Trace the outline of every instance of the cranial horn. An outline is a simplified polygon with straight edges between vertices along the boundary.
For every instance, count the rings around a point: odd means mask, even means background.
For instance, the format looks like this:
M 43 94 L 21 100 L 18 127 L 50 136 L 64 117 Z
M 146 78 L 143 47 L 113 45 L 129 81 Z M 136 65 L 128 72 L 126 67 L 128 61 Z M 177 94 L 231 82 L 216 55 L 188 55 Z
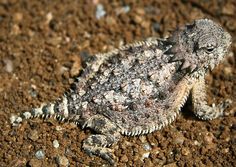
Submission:
M 180 69 L 180 70 L 184 70 L 185 69 L 190 68 L 191 65 L 189 61 L 184 61 L 181 66 Z

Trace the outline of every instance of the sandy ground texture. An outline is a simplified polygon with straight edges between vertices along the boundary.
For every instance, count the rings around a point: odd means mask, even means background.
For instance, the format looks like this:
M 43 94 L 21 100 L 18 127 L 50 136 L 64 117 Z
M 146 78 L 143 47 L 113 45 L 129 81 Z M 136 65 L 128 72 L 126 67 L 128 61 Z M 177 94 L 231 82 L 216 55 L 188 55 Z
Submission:
M 182 25 L 198 18 L 210 18 L 221 24 L 233 37 L 232 49 L 228 59 L 207 76 L 208 92 L 208 100 L 209 104 L 231 99 L 233 104 L 226 112 L 227 116 L 211 121 L 201 121 L 192 114 L 191 104 L 187 104 L 183 109 L 182 114 L 174 123 L 160 131 L 145 136 L 135 137 L 124 137 L 114 146 L 115 154 L 119 159 L 118 166 L 163 166 L 167 167 L 184 166 L 225 166 L 230 167 L 236 165 L 236 58 L 236 4 L 234 0 L 224 1 L 217 0 L 213 1 L 204 0 L 198 1 L 145 0 L 143 1 L 127 0 L 114 2 L 94 0 L 84 1 L 63 0 L 59 1 L 37 0 L 33 1 L 17 0 L 0 0 L 0 7 L 0 145 L 0 166 L 30 166 L 34 167 L 43 166 L 109 166 L 107 162 L 95 156 L 90 157 L 81 150 L 81 143 L 91 132 L 87 130 L 82 130 L 72 124 L 62 124 L 50 119 L 46 120 L 36 119 L 26 121 L 19 127 L 11 127 L 9 119 L 12 114 L 21 113 L 44 102 L 50 102 L 63 95 L 64 91 L 69 88 L 74 79 L 78 74 L 81 67 L 81 61 L 80 56 L 91 55 L 100 52 L 105 52 L 121 45 L 153 36 L 164 37 L 178 25 Z

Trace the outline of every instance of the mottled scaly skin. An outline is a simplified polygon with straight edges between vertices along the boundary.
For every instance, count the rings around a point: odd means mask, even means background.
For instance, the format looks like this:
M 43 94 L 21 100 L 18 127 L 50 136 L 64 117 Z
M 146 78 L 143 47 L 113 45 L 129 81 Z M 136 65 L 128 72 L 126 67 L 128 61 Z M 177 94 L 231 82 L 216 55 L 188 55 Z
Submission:
M 174 121 L 180 110 L 191 92 L 193 104 L 193 112 L 201 119 L 206 120 L 210 120 L 222 115 L 225 108 L 223 103 L 213 107 L 207 105 L 206 100 L 204 77 L 207 71 L 213 69 L 224 57 L 231 43 L 231 36 L 218 25 L 210 20 L 202 19 L 197 20 L 193 23 L 177 30 L 168 38 L 163 40 L 154 38 L 133 44 L 127 45 L 120 48 L 104 54 L 98 54 L 89 62 L 71 91 L 66 94 L 59 100 L 24 113 L 18 117 L 14 116 L 10 119 L 13 125 L 18 125 L 24 118 L 28 118 L 40 116 L 49 117 L 53 116 L 60 120 L 73 122 L 79 125 L 83 128 L 92 128 L 96 133 L 89 136 L 83 143 L 83 149 L 89 154 L 95 154 L 113 163 L 115 158 L 109 146 L 117 142 L 121 135 L 135 136 L 136 135 L 147 134 L 160 129 Z

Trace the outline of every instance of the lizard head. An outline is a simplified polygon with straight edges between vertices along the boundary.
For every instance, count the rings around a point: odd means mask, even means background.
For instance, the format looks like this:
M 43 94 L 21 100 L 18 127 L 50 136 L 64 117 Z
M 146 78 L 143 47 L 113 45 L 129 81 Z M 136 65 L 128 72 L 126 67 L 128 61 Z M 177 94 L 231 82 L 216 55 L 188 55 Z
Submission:
M 172 53 L 176 53 L 175 59 L 181 60 L 182 62 L 180 69 L 188 69 L 189 73 L 193 73 L 199 75 L 204 75 L 206 71 L 211 70 L 222 60 L 223 60 L 228 51 L 231 44 L 231 37 L 229 33 L 224 30 L 221 26 L 208 19 L 201 19 L 195 21 L 191 24 L 184 27 L 176 31 L 170 39 L 177 44 L 171 47 Z

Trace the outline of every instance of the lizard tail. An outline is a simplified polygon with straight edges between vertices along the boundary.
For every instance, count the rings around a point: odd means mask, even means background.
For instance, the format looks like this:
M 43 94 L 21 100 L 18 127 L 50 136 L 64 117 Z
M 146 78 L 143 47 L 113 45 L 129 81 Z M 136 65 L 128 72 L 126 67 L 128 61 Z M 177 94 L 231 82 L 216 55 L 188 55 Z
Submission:
M 46 104 L 42 104 L 40 107 L 32 109 L 17 116 L 18 115 L 12 115 L 10 119 L 12 126 L 18 126 L 23 120 L 28 119 L 39 117 L 41 117 L 45 119 L 53 117 L 58 120 L 60 121 L 64 121 L 67 120 L 69 114 L 68 105 L 68 100 L 66 96 L 63 96 L 63 97 L 55 102 Z

